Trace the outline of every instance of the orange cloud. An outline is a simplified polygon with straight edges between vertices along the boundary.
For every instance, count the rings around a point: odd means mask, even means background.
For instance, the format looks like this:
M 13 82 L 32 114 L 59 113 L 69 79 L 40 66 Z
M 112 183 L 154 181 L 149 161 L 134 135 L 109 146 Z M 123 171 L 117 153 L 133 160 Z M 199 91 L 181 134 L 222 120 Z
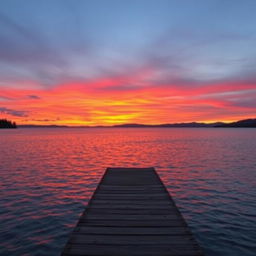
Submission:
M 154 124 L 178 122 L 204 121 L 208 122 L 215 121 L 231 121 L 243 118 L 251 117 L 255 115 L 255 106 L 251 98 L 256 96 L 256 85 L 252 83 L 232 82 L 222 83 L 200 84 L 196 86 L 188 84 L 165 84 L 154 85 L 146 80 L 152 73 L 148 70 L 134 76 L 106 78 L 83 82 L 76 82 L 56 85 L 55 87 L 49 88 L 36 87 L 36 89 L 2 88 L 0 96 L 0 104 L 3 106 L 1 116 L 14 120 L 19 124 L 38 124 L 93 125 L 108 125 L 126 123 L 137 123 Z M 24 112 L 27 115 L 14 115 L 16 111 Z M 8 111 L 3 111 L 4 108 L 13 110 L 14 112 Z

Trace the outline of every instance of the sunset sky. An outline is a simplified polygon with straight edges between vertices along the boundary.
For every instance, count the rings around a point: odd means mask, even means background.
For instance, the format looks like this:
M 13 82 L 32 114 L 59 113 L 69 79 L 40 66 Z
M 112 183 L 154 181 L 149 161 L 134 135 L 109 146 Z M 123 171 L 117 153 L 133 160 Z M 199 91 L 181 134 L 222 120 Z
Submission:
M 248 0 L 201 0 L 128 0 L 59 1 L 51 0 L 0 0 L 0 118 L 8 118 L 20 124 L 109 125 L 115 124 L 134 123 L 154 124 L 199 121 L 209 122 L 220 121 L 231 121 L 256 117 L 256 0 Z

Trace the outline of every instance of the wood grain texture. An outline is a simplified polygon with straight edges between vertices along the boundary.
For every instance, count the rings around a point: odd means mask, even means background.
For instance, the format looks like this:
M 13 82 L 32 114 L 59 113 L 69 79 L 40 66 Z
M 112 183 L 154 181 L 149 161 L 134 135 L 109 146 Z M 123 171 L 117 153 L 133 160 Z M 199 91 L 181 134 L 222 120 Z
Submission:
M 108 168 L 71 235 L 61 255 L 66 256 L 139 256 L 143 255 L 152 256 L 203 256 L 202 251 L 189 229 L 185 221 L 158 175 L 154 168 Z

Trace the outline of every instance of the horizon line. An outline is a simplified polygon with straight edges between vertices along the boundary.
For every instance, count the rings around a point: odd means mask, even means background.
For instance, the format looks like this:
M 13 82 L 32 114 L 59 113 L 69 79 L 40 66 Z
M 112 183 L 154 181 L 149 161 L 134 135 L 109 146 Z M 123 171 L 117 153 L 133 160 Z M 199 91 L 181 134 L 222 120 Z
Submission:
M 162 123 L 155 124 L 135 123 L 126 123 L 114 124 L 104 125 L 106 124 L 98 125 L 87 125 L 79 124 L 75 125 L 67 124 L 52 124 L 54 123 L 48 124 L 32 124 L 34 123 L 28 124 L 18 124 L 16 125 L 22 127 L 29 126 L 35 126 L 44 127 L 51 126 L 73 128 L 77 127 L 77 128 L 81 127 L 88 128 L 107 127 L 106 128 L 125 126 L 147 126 L 152 127 L 157 126 L 176 125 L 181 125 L 198 124 L 205 125 L 224 124 L 228 124 L 235 123 L 240 121 L 249 120 L 256 120 L 256 118 L 245 118 L 247 119 L 242 119 L 234 121 L 214 121 L 210 122 L 196 121 L 188 122 Z

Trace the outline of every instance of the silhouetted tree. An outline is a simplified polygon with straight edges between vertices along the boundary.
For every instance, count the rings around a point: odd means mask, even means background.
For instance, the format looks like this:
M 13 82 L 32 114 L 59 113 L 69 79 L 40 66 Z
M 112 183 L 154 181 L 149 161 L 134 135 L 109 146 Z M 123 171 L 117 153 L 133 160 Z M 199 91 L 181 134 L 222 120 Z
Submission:
M 0 128 L 17 128 L 16 123 L 8 120 L 6 119 L 0 119 Z

